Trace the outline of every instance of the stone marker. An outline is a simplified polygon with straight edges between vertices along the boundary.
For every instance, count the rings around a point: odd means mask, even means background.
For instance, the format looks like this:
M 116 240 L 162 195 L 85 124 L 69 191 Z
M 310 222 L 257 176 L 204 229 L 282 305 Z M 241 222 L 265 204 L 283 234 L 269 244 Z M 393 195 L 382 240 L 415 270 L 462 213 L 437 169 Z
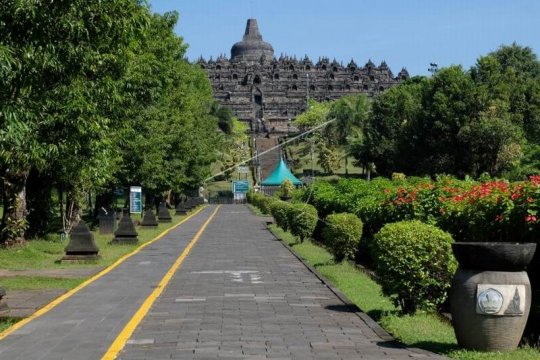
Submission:
M 0 288 L 0 314 L 9 310 L 9 308 L 7 305 L 7 304 L 3 299 L 6 295 L 6 293 L 4 289 L 2 288 Z
M 186 215 L 187 213 L 186 209 L 183 202 L 181 202 L 177 205 L 176 210 L 176 215 Z
M 133 222 L 130 216 L 128 209 L 124 209 L 122 217 L 119 223 L 118 228 L 114 234 L 115 236 L 112 241 L 113 244 L 134 244 L 138 243 L 138 237 L 137 239 L 138 234 L 136 230 Z
M 184 202 L 184 206 L 186 210 L 187 211 L 188 211 L 192 210 L 195 206 L 191 197 L 187 197 L 186 201 Z
M 100 258 L 98 254 L 99 250 L 94 240 L 94 236 L 84 221 L 80 220 L 78 224 L 72 229 L 69 239 L 69 243 L 65 249 L 66 255 L 61 259 L 62 261 L 77 260 L 95 260 Z
M 145 211 L 142 222 L 141 221 L 141 226 L 146 227 L 156 227 L 158 226 L 158 222 L 156 221 L 156 217 L 152 210 L 150 209 L 149 209 Z
M 108 210 L 104 208 L 100 208 L 98 217 L 99 223 L 99 230 L 100 234 L 113 234 L 116 229 L 116 213 L 112 210 Z
M 167 208 L 164 203 L 161 203 L 158 209 L 158 221 L 161 222 L 171 222 L 172 220 L 172 218 Z

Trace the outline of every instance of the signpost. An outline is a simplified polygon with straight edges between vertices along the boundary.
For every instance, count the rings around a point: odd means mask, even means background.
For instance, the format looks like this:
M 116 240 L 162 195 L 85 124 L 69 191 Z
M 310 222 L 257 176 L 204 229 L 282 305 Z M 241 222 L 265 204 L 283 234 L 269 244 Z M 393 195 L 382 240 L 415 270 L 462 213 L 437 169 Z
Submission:
M 241 165 L 240 167 L 239 165 L 237 169 L 239 174 L 248 174 L 249 172 L 249 167 L 245 165 Z
M 232 185 L 233 189 L 232 188 L 235 203 L 244 203 L 246 198 L 246 193 L 248 192 L 249 188 L 249 183 L 246 179 L 245 181 L 233 181 Z
M 233 193 L 247 193 L 249 189 L 249 182 L 247 181 L 233 181 Z
M 139 186 L 131 186 L 130 189 L 130 213 L 137 213 L 142 214 L 142 188 Z

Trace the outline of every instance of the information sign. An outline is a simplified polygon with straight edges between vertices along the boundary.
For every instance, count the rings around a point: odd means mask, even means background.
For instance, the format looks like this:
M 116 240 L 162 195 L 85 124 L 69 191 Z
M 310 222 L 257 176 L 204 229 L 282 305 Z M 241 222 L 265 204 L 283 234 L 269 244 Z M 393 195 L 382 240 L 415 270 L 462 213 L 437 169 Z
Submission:
M 249 173 L 249 167 L 244 165 L 240 166 L 239 165 L 237 169 L 239 174 L 245 174 Z
M 142 213 L 142 188 L 139 186 L 131 186 L 130 189 L 130 213 Z
M 247 193 L 249 189 L 249 182 L 247 181 L 233 181 L 233 193 Z

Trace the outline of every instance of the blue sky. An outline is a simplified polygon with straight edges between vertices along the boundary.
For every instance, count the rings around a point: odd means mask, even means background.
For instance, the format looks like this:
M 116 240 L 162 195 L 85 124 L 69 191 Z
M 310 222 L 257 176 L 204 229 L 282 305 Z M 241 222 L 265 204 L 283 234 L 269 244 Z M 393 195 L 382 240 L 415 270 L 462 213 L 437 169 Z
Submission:
M 161 13 L 174 10 L 179 11 L 180 19 L 176 31 L 189 45 L 187 56 L 192 60 L 202 55 L 206 58 L 224 53 L 230 57 L 230 47 L 242 38 L 247 18 L 257 18 L 264 39 L 273 45 L 277 57 L 282 53 L 302 57 L 306 54 L 315 61 L 322 55 L 347 63 L 352 57 L 361 66 L 370 59 L 378 65 L 384 59 L 396 75 L 402 66 L 407 68 L 411 75 L 427 75 L 430 61 L 443 66 L 460 64 L 467 68 L 475 64 L 478 57 L 496 49 L 501 45 L 515 42 L 532 48 L 538 56 L 540 52 L 540 0 L 385 0 L 215 0 L 150 0 L 153 11 Z

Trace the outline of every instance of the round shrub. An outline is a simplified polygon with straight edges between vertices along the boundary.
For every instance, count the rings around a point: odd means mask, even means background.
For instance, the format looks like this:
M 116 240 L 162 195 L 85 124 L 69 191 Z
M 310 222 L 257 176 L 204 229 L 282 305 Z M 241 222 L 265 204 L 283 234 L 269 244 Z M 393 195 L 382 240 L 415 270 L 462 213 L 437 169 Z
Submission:
M 371 247 L 377 273 L 384 294 L 391 297 L 404 313 L 413 313 L 420 309 L 430 310 L 435 309 L 445 301 L 452 278 L 457 266 L 451 250 L 452 237 L 447 233 L 434 226 L 414 220 L 398 222 L 385 225 L 375 236 Z
M 259 207 L 262 213 L 266 215 L 270 215 L 270 207 L 273 202 L 278 201 L 278 199 L 271 197 L 263 195 L 259 201 Z
M 270 212 L 274 219 L 277 225 L 281 228 L 286 231 L 289 229 L 289 212 L 291 211 L 292 205 L 287 202 L 279 200 L 275 200 L 270 206 Z
M 292 234 L 300 238 L 301 243 L 305 239 L 312 237 L 314 231 L 317 224 L 318 218 L 317 210 L 314 206 L 307 204 L 297 203 L 290 206 L 288 213 L 288 224 L 290 228 Z
M 323 231 L 323 237 L 332 254 L 337 262 L 341 262 L 346 257 L 353 258 L 362 236 L 363 224 L 361 220 L 356 215 L 348 213 L 330 214 L 326 219 L 326 226 Z

